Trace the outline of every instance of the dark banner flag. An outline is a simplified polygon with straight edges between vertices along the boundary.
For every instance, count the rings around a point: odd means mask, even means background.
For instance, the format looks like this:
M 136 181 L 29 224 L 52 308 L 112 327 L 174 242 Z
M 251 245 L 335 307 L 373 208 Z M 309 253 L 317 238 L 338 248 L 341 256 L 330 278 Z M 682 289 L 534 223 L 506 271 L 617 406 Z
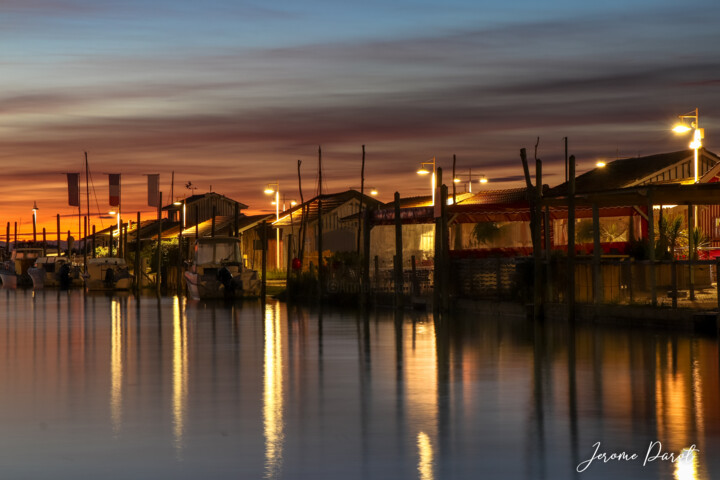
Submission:
M 119 206 L 120 204 L 121 189 L 120 186 L 120 174 L 109 174 L 109 206 Z
M 67 173 L 68 189 L 68 201 L 70 206 L 80 206 L 79 176 L 79 173 Z
M 148 174 L 148 206 L 158 207 L 160 202 L 159 195 L 159 174 Z

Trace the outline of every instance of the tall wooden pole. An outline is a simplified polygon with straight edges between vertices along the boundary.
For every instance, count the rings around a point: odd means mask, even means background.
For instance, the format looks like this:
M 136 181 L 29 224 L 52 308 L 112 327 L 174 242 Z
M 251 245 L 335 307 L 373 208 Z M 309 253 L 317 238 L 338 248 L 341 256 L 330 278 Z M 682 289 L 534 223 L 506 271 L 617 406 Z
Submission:
M 46 256 L 46 229 L 47 228 L 43 227 L 42 232 L 42 244 L 43 256 Z
M 92 258 L 96 258 L 96 226 L 92 224 Z
M 86 204 L 88 224 L 90 223 L 91 216 L 90 215 L 90 206 L 89 183 L 89 165 L 87 152 L 84 152 L 85 160 L 86 186 Z M 93 228 L 93 250 L 92 257 L 95 258 L 95 247 L 94 226 Z M 87 258 L 87 243 L 86 241 L 85 250 L 85 258 Z M 86 273 L 87 271 L 87 263 L 86 261 L 84 267 Z
M 568 168 L 569 181 L 568 204 L 568 221 L 567 225 L 568 239 L 568 251 L 567 294 L 568 320 L 572 322 L 575 318 L 575 159 L 574 155 L 569 157 Z
M 601 252 L 600 233 L 599 208 L 596 202 L 592 204 L 593 226 L 593 299 L 595 304 L 600 304 L 604 301 L 603 294 L 603 290 L 601 264 L 600 265 L 602 250 Z
M 542 161 L 536 158 L 536 183 L 533 198 L 533 227 L 532 231 L 533 239 L 534 267 L 534 286 L 533 315 L 534 319 L 540 319 L 542 316 L 542 301 L 543 297 L 542 272 L 542 242 L 541 238 L 542 228 L 542 179 Z
M 395 192 L 394 197 L 394 217 L 395 233 L 394 282 L 395 304 L 396 308 L 403 308 L 403 292 L 404 288 L 403 267 L 403 248 L 402 223 L 400 209 L 400 196 L 399 192 Z
M 141 253 L 140 230 L 141 214 L 137 211 L 137 226 L 135 234 L 135 258 L 134 265 L 135 285 L 135 289 L 136 293 L 139 292 L 142 281 L 141 262 Z
M 323 230 L 322 199 L 320 195 L 318 198 L 318 207 L 317 230 L 317 239 L 318 261 L 318 271 L 319 301 L 322 301 L 324 290 L 324 274 L 323 269 L 324 265 L 323 258 Z
M 694 233 L 697 227 L 696 222 L 695 210 L 694 205 L 690 204 L 687 206 L 688 226 L 687 230 L 688 232 L 688 249 L 689 253 L 688 260 L 689 300 L 695 300 L 694 277 L 694 272 L 693 263 L 695 259 L 694 256 L 697 249 L 697 245 L 695 245 L 695 237 Z
M 302 217 L 301 219 L 299 241 L 298 258 L 299 258 L 301 267 L 298 271 L 298 277 L 302 271 L 307 225 L 307 217 L 309 210 L 309 204 L 307 207 L 304 202 L 301 178 L 301 172 L 300 168 L 302 162 L 299 158 L 297 161 L 298 179 L 298 185 L 300 198 L 301 212 Z
M 440 182 L 441 219 L 440 217 L 442 254 L 442 268 L 440 273 L 440 277 L 442 282 L 441 301 L 443 311 L 447 312 L 450 308 L 450 264 L 448 216 L 447 206 L 448 202 L 448 187 Z
M 261 289 L 261 299 L 264 304 L 266 297 L 266 284 L 267 280 L 266 276 L 267 270 L 267 223 L 264 219 L 261 224 L 260 236 L 261 244 L 261 274 L 262 278 Z
M 10 253 L 10 222 L 7 222 L 6 227 L 6 253 Z M 58 237 L 58 255 L 60 254 L 59 251 L 59 234 Z M 58 216 L 58 223 L 59 221 L 59 214 Z
M 648 210 L 647 214 L 648 218 L 648 242 L 650 266 L 650 278 L 651 300 L 653 306 L 657 305 L 656 279 L 655 274 L 655 226 L 652 193 L 649 188 L 647 196 L 647 206 Z
M 157 254 L 156 273 L 156 290 L 157 294 L 160 294 L 161 277 L 162 255 L 162 220 L 161 213 L 162 209 L 163 197 L 162 190 L 159 193 L 159 200 L 157 210 L 158 232 Z
M 15 221 L 14 224 L 14 249 L 17 249 L 18 239 L 17 225 L 17 221 Z
M 59 257 L 61 254 L 61 237 L 60 216 L 58 213 L 56 217 L 57 227 L 57 253 Z M 8 224 L 8 234 L 9 232 L 9 222 Z
M 358 212 L 358 221 L 357 244 L 357 250 L 358 256 L 361 252 L 360 248 L 361 242 L 360 243 L 363 222 L 362 221 L 363 202 L 364 196 L 364 179 L 365 157 L 365 145 L 362 145 L 362 156 L 361 175 L 360 192 L 360 196 Z

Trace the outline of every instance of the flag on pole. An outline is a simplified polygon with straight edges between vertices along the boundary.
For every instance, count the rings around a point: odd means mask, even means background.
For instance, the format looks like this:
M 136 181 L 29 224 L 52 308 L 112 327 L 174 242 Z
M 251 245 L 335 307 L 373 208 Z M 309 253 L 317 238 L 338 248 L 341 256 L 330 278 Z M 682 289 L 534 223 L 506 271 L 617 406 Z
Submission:
M 148 174 L 148 206 L 158 207 L 160 202 L 159 199 L 159 174 Z
M 67 173 L 68 189 L 68 200 L 69 206 L 80 206 L 79 173 Z
M 120 204 L 121 189 L 120 186 L 120 174 L 109 174 L 109 206 L 119 206 Z

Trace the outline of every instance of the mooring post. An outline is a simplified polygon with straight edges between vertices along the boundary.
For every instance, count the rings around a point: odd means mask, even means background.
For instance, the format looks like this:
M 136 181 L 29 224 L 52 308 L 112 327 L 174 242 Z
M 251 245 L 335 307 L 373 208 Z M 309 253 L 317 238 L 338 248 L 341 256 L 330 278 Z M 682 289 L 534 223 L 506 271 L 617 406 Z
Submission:
M 597 203 L 593 203 L 592 207 L 593 223 L 593 303 L 597 305 L 602 303 L 604 301 L 601 266 L 601 254 L 600 233 L 599 208 Z
M 264 219 L 261 224 L 260 236 L 261 246 L 261 273 L 262 277 L 261 290 L 261 299 L 264 305 L 266 298 L 266 288 L 267 258 L 267 223 Z
M 141 213 L 138 210 L 137 214 L 137 219 L 135 237 L 135 259 L 134 263 L 135 277 L 135 290 L 137 294 L 140 290 L 142 282 L 141 262 L 140 251 L 141 253 L 140 230 Z
M 567 275 L 568 279 L 567 286 L 567 296 L 568 320 L 572 322 L 575 318 L 575 156 L 571 155 L 568 160 L 569 180 L 568 205 L 568 221 L 567 225 L 568 239 L 568 270 Z
M 395 234 L 395 273 L 394 277 L 395 303 L 396 308 L 403 308 L 403 292 L 404 286 L 403 277 L 402 232 L 402 225 L 400 209 L 400 196 L 399 192 L 395 192 L 394 197 L 394 212 Z
M 368 302 L 368 294 L 370 287 L 370 280 L 369 276 L 370 266 L 370 220 L 371 212 L 369 208 L 365 208 L 362 213 L 363 217 L 363 240 L 362 263 L 361 288 L 361 303 L 364 304 Z
M 694 258 L 697 248 L 695 234 L 695 207 L 690 203 L 687 208 L 688 220 L 688 265 L 689 273 L 688 277 L 689 285 L 689 300 L 695 300 L 694 277 Z
M 648 220 L 648 248 L 649 250 L 648 255 L 650 263 L 650 280 L 651 298 L 652 306 L 657 306 L 656 278 L 655 273 L 656 268 L 655 263 L 655 242 L 654 238 L 655 232 L 655 227 L 653 205 L 651 191 L 648 191 L 647 198 Z
M 442 268 L 441 272 L 442 290 L 442 294 L 441 298 L 443 311 L 449 311 L 450 307 L 450 265 L 449 242 L 448 214 L 447 210 L 448 197 L 449 195 L 447 185 L 440 186 L 441 216 L 442 254 Z

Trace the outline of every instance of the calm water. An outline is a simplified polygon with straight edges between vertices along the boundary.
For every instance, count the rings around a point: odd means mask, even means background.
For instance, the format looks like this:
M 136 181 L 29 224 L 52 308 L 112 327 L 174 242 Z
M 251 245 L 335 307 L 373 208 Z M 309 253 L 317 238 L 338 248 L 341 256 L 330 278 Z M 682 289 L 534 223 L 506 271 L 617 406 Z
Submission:
M 633 478 L 682 479 L 720 477 L 720 389 L 717 340 L 659 332 L 545 324 L 544 328 L 522 320 L 472 316 L 435 320 L 425 314 L 372 313 L 367 317 L 345 312 L 313 312 L 279 303 L 223 305 L 186 302 L 175 298 L 85 296 L 80 292 L 0 291 L 0 477 L 16 479 L 140 478 L 325 479 Z M 694 460 L 674 463 L 659 458 L 642 466 L 650 443 L 660 441 L 663 453 L 678 455 L 693 444 L 701 451 Z M 598 452 L 637 454 L 636 460 L 591 463 L 582 474 L 575 467 L 592 456 L 595 442 L 601 442 Z

